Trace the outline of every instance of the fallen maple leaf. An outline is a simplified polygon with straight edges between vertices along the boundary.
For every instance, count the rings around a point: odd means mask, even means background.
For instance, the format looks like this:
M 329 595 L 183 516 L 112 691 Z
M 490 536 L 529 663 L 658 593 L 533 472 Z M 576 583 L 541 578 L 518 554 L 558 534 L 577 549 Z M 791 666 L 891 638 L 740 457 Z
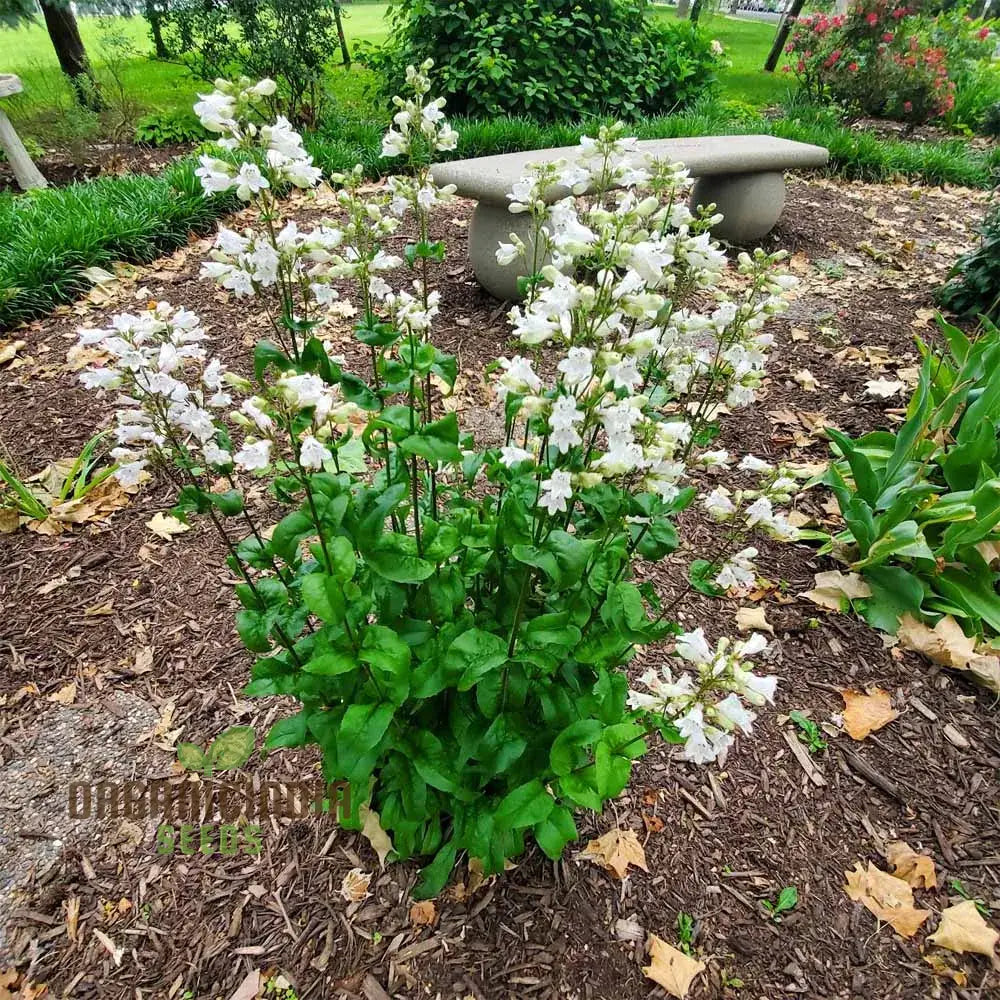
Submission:
M 182 522 L 177 518 L 171 515 L 166 515 L 161 512 L 154 515 L 146 525 L 155 535 L 167 541 L 179 534 L 190 530 L 190 526 Z
M 436 922 L 437 916 L 436 906 L 432 900 L 425 900 L 416 902 L 411 906 L 409 913 L 410 921 L 414 926 L 431 926 Z
M 845 872 L 847 884 L 843 889 L 850 898 L 859 902 L 878 918 L 890 924 L 896 932 L 905 937 L 911 937 L 931 914 L 930 910 L 914 909 L 912 887 L 908 882 L 882 871 L 869 862 L 867 870 L 862 868 L 861 863 L 857 862 L 853 871 Z
M 644 851 L 635 833 L 630 829 L 621 829 L 615 828 L 599 838 L 592 840 L 576 856 L 577 860 L 589 860 L 622 879 L 626 877 L 630 865 L 648 872 Z
M 736 611 L 735 619 L 738 630 L 742 632 L 749 631 L 766 631 L 774 636 L 774 629 L 766 619 L 764 607 L 757 606 L 755 607 L 741 607 Z
M 369 895 L 368 889 L 372 878 L 372 873 L 367 873 L 358 868 L 353 868 L 345 875 L 340 890 L 342 897 L 349 903 L 359 902 Z
M 846 706 L 843 715 L 844 728 L 854 740 L 861 741 L 873 732 L 879 730 L 892 721 L 898 716 L 898 712 L 892 708 L 889 693 L 877 687 L 871 687 L 864 693 L 851 689 L 845 689 L 841 691 Z
M 995 948 L 1000 934 L 989 926 L 979 912 L 974 901 L 966 900 L 960 903 L 949 907 L 942 911 L 940 922 L 936 931 L 927 938 L 928 942 L 957 953 L 971 952 L 989 957 L 995 966 L 1000 966 L 996 959 Z
M 951 615 L 945 615 L 931 628 L 908 613 L 900 619 L 897 635 L 901 646 L 920 653 L 932 661 L 946 667 L 970 673 L 976 681 L 991 690 L 1000 693 L 1000 656 L 977 653 L 975 640 L 966 635 L 956 620 Z
M 903 879 L 915 888 L 934 888 L 937 883 L 935 864 L 931 857 L 915 852 L 905 841 L 893 841 L 886 845 L 886 859 L 893 867 L 895 876 Z
M 672 996 L 681 1000 L 686 997 L 694 978 L 705 969 L 705 964 L 685 954 L 652 933 L 646 942 L 651 964 L 642 968 L 643 974 L 657 983 Z
M 841 611 L 852 600 L 871 596 L 871 588 L 858 573 L 844 573 L 834 570 L 816 574 L 814 588 L 799 595 L 830 611 Z
M 934 974 L 940 977 L 952 979 L 958 987 L 962 987 L 966 986 L 968 981 L 965 973 L 950 966 L 940 954 L 931 954 L 923 956 L 925 962 L 930 965 Z

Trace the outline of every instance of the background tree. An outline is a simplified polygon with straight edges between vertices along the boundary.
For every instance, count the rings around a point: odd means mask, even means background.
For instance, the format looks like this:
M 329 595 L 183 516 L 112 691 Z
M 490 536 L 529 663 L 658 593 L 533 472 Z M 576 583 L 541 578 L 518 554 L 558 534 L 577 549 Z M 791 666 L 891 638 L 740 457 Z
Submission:
M 61 68 L 70 81 L 74 94 L 81 104 L 93 110 L 99 110 L 103 103 L 96 79 L 90 66 L 71 3 L 67 0 L 29 0 L 0 0 L 0 22 L 9 27 L 14 27 L 36 19 L 40 9 Z

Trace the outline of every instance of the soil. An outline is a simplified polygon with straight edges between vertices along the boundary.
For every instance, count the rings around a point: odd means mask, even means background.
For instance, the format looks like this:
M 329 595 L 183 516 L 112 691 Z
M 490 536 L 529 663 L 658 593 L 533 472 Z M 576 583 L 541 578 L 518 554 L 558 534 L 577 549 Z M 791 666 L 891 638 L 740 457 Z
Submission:
M 156 147 L 138 144 L 87 143 L 76 151 L 67 152 L 65 148 L 47 149 L 42 157 L 35 158 L 35 163 L 51 187 L 59 187 L 101 176 L 129 173 L 157 174 L 176 158 L 190 152 L 196 143 L 185 143 Z M 0 164 L 0 191 L 19 192 L 12 169 L 5 159 Z
M 1000 910 L 1000 718 L 990 695 L 896 647 L 856 618 L 826 613 L 799 596 L 829 564 L 805 544 L 761 543 L 761 605 L 775 632 L 769 667 L 781 677 L 776 709 L 762 713 L 753 738 L 740 740 L 721 767 L 693 767 L 659 745 L 641 761 L 626 792 L 600 815 L 580 815 L 581 844 L 617 826 L 634 830 L 644 844 L 648 868 L 619 881 L 570 851 L 555 865 L 533 848 L 504 876 L 476 887 L 464 866 L 438 901 L 433 925 L 413 925 L 408 894 L 417 874 L 413 864 L 381 865 L 367 840 L 321 819 L 269 819 L 260 855 L 158 854 L 149 820 L 67 823 L 68 782 L 131 775 L 182 779 L 175 743 L 205 743 L 227 726 L 251 723 L 259 733 L 290 708 L 282 700 L 242 698 L 252 659 L 234 636 L 231 579 L 220 543 L 203 524 L 164 542 L 146 524 L 172 503 L 169 485 L 155 481 L 107 520 L 60 536 L 0 535 L 0 666 L 2 775 L 21 792 L 7 792 L 0 828 L 8 921 L 0 952 L 28 980 L 70 997 L 251 997 L 257 971 L 288 980 L 298 997 L 629 1000 L 664 995 L 643 973 L 647 932 L 676 943 L 679 913 L 694 917 L 693 949 L 708 967 L 689 993 L 692 998 L 985 998 L 998 995 L 1000 979 L 984 958 L 934 950 L 921 934 L 904 940 L 845 895 L 843 874 L 859 861 L 883 867 L 886 842 L 900 838 L 935 859 L 939 887 L 918 892 L 918 905 L 938 913 L 963 891 Z M 913 336 L 933 338 L 932 293 L 957 255 L 973 243 L 985 200 L 973 191 L 794 180 L 781 224 L 767 244 L 787 248 L 802 285 L 790 312 L 772 327 L 777 337 L 765 390 L 755 407 L 723 420 L 723 445 L 767 458 L 822 462 L 829 452 L 823 425 L 858 433 L 898 420 L 902 400 L 867 396 L 866 381 L 883 376 L 910 380 L 917 356 Z M 81 389 L 68 353 L 80 323 L 97 324 L 150 298 L 164 298 L 199 312 L 224 360 L 240 363 L 266 327 L 263 318 L 196 276 L 209 241 L 200 240 L 147 268 L 122 268 L 117 285 L 13 333 L 24 344 L 0 375 L 0 420 L 6 448 L 24 473 L 69 454 L 111 419 L 110 404 Z M 444 297 L 435 342 L 459 355 L 464 376 L 460 417 L 483 440 L 496 436 L 496 410 L 480 373 L 500 353 L 511 353 L 502 306 L 477 288 L 466 265 L 469 206 L 459 202 L 437 220 L 450 254 L 435 276 Z M 860 743 L 837 727 L 844 687 L 888 690 L 900 717 Z M 662 564 L 638 568 L 667 600 L 683 592 L 687 564 L 714 531 L 694 512 L 683 519 L 684 548 Z M 680 623 L 732 635 L 739 601 L 686 593 L 677 605 Z M 316 774 L 316 755 L 296 750 L 249 763 L 243 773 L 255 780 Z M 812 756 L 812 779 L 790 747 L 792 709 L 823 725 L 828 748 Z M 354 867 L 373 873 L 368 898 L 349 904 L 339 890 Z M 359 370 L 366 363 L 345 322 L 324 332 Z M 836 523 L 816 489 L 798 498 L 796 508 L 829 528 Z M 795 885 L 799 905 L 777 922 L 760 904 Z M 968 980 L 961 987 L 923 960 L 932 952 Z M 301 198 L 288 211 L 301 222 L 323 209 Z M 629 672 L 665 659 L 663 649 L 648 648 Z

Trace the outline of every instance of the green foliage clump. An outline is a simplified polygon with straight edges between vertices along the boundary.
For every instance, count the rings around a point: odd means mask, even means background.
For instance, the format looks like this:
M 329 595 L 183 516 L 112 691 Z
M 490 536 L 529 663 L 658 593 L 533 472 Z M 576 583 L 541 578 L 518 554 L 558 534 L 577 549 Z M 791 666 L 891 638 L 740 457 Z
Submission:
M 83 271 L 92 266 L 106 267 L 116 260 L 148 262 L 186 242 L 191 231 L 205 231 L 214 219 L 232 207 L 233 201 L 227 197 L 204 198 L 194 172 L 194 161 L 178 161 L 158 177 L 130 175 L 103 178 L 59 188 L 37 190 L 24 195 L 0 197 L 0 329 L 42 315 L 60 303 L 70 302 L 91 286 Z
M 948 348 L 936 353 L 918 340 L 924 361 L 916 391 L 909 403 L 905 422 L 895 431 L 876 431 L 854 439 L 834 429 L 829 429 L 838 458 L 822 479 L 833 491 L 847 527 L 830 539 L 821 551 L 834 552 L 862 575 L 872 594 L 853 603 L 871 625 L 894 634 L 903 615 L 932 623 L 944 615 L 954 616 L 969 635 L 991 639 L 1000 633 L 1000 596 L 997 592 L 997 575 L 980 546 L 1000 540 L 1000 329 L 987 322 L 984 333 L 974 341 L 956 327 L 938 321 Z
M 194 115 L 186 109 L 173 109 L 166 111 L 154 112 L 144 116 L 136 123 L 135 134 L 136 142 L 158 147 L 190 142 L 198 142 L 209 138 L 209 134 Z
M 338 45 L 336 0 L 179 0 L 160 15 L 160 29 L 169 50 L 179 54 L 199 78 L 234 77 L 272 78 L 280 85 L 271 110 L 280 111 L 296 122 L 307 123 L 317 120 L 324 97 L 324 68 Z
M 987 215 L 982 227 L 982 240 L 978 247 L 958 259 L 951 272 L 949 281 L 939 290 L 938 299 L 942 305 L 959 315 L 985 315 L 996 321 L 1000 316 L 1000 204 Z
M 713 86 L 722 51 L 691 22 L 655 22 L 644 19 L 642 4 L 630 0 L 404 0 L 389 10 L 393 25 L 388 44 L 367 54 L 369 63 L 382 74 L 385 94 L 398 90 L 408 65 L 432 58 L 451 113 L 474 116 L 521 115 L 548 120 L 604 115 L 632 118 L 643 114 L 668 112 L 686 106 Z

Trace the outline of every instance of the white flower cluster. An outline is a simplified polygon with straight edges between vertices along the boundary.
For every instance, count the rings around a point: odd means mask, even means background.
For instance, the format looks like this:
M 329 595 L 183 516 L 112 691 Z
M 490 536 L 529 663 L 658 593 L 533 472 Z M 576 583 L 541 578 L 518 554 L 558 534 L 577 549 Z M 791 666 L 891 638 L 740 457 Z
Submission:
M 768 642 L 761 634 L 753 633 L 747 640 L 735 641 L 722 637 L 713 651 L 701 629 L 678 636 L 675 654 L 694 668 L 694 673 L 681 672 L 676 678 L 669 667 L 647 671 L 639 680 L 648 691 L 630 690 L 628 701 L 631 708 L 662 716 L 674 725 L 684 741 L 683 757 L 694 763 L 708 763 L 721 757 L 732 744 L 736 732 L 750 734 L 756 714 L 743 704 L 758 706 L 773 702 L 777 684 L 776 676 L 760 676 L 752 672 L 755 665 L 748 659 L 766 651 Z
M 165 451 L 176 452 L 179 445 L 189 452 L 199 451 L 206 464 L 223 465 L 230 461 L 230 454 L 219 446 L 217 412 L 231 406 L 230 388 L 241 381 L 227 373 L 218 359 L 210 359 L 201 345 L 207 337 L 196 314 L 161 301 L 140 314 L 116 314 L 107 329 L 80 328 L 79 345 L 98 349 L 108 355 L 108 362 L 82 372 L 79 379 L 87 388 L 120 391 L 115 434 L 119 446 L 110 453 L 120 464 L 115 474 L 123 485 L 135 484 L 152 457 Z M 191 385 L 190 371 L 197 370 L 197 380 Z
M 193 108 L 205 128 L 222 136 L 217 141 L 218 147 L 231 152 L 238 150 L 263 155 L 263 168 L 255 162 L 244 162 L 238 166 L 226 159 L 202 154 L 196 173 L 206 194 L 223 193 L 234 189 L 241 200 L 248 201 L 264 192 L 286 184 L 308 189 L 318 183 L 322 175 L 305 149 L 301 136 L 284 116 L 278 116 L 273 124 L 261 126 L 250 120 L 257 111 L 260 100 L 275 93 L 277 84 L 268 78 L 253 84 L 244 79 L 234 83 L 219 78 L 211 94 L 203 94 Z
M 390 158 L 414 153 L 416 145 L 421 145 L 431 152 L 449 151 L 457 148 L 458 134 L 447 121 L 442 110 L 446 103 L 444 98 L 425 100 L 432 86 L 428 74 L 433 66 L 433 60 L 428 59 L 418 68 L 409 65 L 406 72 L 406 83 L 414 93 L 414 97 L 405 99 L 398 96 L 393 97 L 393 103 L 398 109 L 393 118 L 395 128 L 390 128 L 383 138 L 382 155 Z
M 343 240 L 343 232 L 324 223 L 307 231 L 301 231 L 293 220 L 273 234 L 265 234 L 249 229 L 242 234 L 220 225 L 209 260 L 202 263 L 201 276 L 211 279 L 240 297 L 258 295 L 262 289 L 276 285 L 282 278 L 299 287 L 303 294 L 322 306 L 332 304 L 339 296 L 329 283 L 331 275 L 328 265 L 333 259 Z
M 99 348 L 109 359 L 81 373 L 82 384 L 97 390 L 119 390 L 116 435 L 118 446 L 111 454 L 121 464 L 115 474 L 124 485 L 136 483 L 152 458 L 168 456 L 188 472 L 203 465 L 223 474 L 232 470 L 257 471 L 268 468 L 281 441 L 287 440 L 291 419 L 305 412 L 310 415 L 309 425 L 291 441 L 293 457 L 303 469 L 318 469 L 334 455 L 326 443 L 361 416 L 358 406 L 341 398 L 339 386 L 329 386 L 316 375 L 284 372 L 264 396 L 247 397 L 234 413 L 232 392 L 249 393 L 251 384 L 208 356 L 202 344 L 207 338 L 196 314 L 161 301 L 143 313 L 115 315 L 108 329 L 80 328 L 80 345 Z M 243 445 L 233 451 L 227 423 L 244 429 Z
M 782 254 L 742 254 L 737 265 L 747 287 L 733 299 L 719 288 L 728 261 L 707 230 L 718 218 L 704 213 L 695 218 L 687 206 L 690 177 L 680 164 L 636 161 L 636 144 L 619 125 L 602 128 L 597 139 L 585 138 L 575 159 L 542 165 L 516 183 L 509 196 L 511 213 L 530 213 L 536 225 L 531 248 L 515 235 L 496 252 L 501 265 L 523 260 L 535 272 L 527 303 L 509 311 L 515 337 L 530 347 L 553 342 L 566 348 L 554 386 L 544 387 L 526 357 L 502 359 L 496 386 L 500 399 L 518 395 L 518 416 L 547 430 L 524 438 L 524 448 L 511 447 L 514 428 L 510 422 L 502 460 L 509 465 L 533 459 L 553 474 L 541 482 L 540 506 L 550 511 L 565 511 L 574 486 L 585 487 L 615 478 L 628 488 L 657 493 L 667 501 L 676 496 L 696 431 L 725 403 L 732 409 L 752 403 L 762 377 L 771 336 L 761 331 L 766 321 L 788 307 L 783 294 L 795 281 L 774 271 Z M 714 293 L 717 307 L 703 314 L 683 305 L 694 290 Z M 549 469 L 548 445 L 564 456 L 583 445 L 583 450 Z M 571 194 L 549 202 L 567 189 Z

